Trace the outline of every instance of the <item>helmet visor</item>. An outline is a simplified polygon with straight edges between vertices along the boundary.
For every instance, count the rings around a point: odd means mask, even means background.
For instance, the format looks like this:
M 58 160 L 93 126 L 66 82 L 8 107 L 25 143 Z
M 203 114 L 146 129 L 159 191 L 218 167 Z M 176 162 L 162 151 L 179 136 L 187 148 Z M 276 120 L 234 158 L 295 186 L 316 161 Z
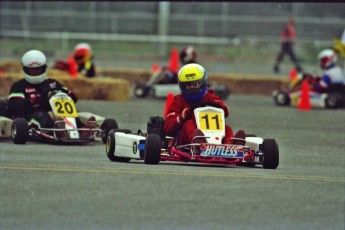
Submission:
M 194 94 L 200 92 L 204 86 L 204 80 L 202 79 L 198 80 L 189 82 L 183 82 L 182 85 L 183 91 L 189 94 Z
M 75 56 L 74 57 L 75 61 L 78 61 L 76 62 L 81 61 L 84 59 L 84 55 L 77 55 Z
M 39 76 L 44 73 L 46 72 L 47 66 L 48 65 L 42 65 L 44 66 L 36 67 L 25 67 L 24 65 L 23 70 L 27 75 L 34 76 Z

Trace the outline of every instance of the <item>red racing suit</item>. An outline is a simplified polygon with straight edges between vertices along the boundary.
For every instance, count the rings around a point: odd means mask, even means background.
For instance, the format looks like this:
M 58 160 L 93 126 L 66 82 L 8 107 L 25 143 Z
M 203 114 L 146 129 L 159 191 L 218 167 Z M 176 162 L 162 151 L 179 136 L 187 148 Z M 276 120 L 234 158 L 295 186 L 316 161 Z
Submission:
M 194 114 L 192 114 L 185 119 L 182 118 L 182 111 L 186 108 L 190 108 L 194 105 L 192 103 L 188 102 L 182 94 L 175 96 L 175 97 L 168 110 L 167 116 L 165 121 L 163 130 L 166 135 L 174 137 L 177 135 L 177 143 L 181 145 L 185 144 L 189 144 L 192 142 L 194 130 L 197 128 L 196 123 L 194 118 Z M 227 105 L 223 103 L 220 97 L 214 94 L 214 90 L 208 90 L 204 97 L 200 102 L 210 101 L 214 102 L 219 103 L 222 108 L 223 108 L 225 117 L 229 116 L 229 111 Z M 229 125 L 225 125 L 225 136 L 222 141 L 229 140 L 234 136 L 233 131 Z M 188 111 L 191 113 L 193 111 Z

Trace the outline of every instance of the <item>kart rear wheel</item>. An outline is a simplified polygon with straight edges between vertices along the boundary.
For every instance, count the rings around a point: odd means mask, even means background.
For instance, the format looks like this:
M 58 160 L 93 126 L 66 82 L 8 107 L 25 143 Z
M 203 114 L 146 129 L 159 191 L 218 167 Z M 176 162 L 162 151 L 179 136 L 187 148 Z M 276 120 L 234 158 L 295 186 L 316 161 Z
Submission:
M 101 136 L 102 142 L 105 144 L 107 140 L 107 136 L 109 132 L 113 129 L 118 129 L 118 126 L 116 120 L 112 119 L 105 119 L 103 123 L 102 123 L 100 128 L 102 129 Z
M 214 90 L 216 95 L 220 97 L 221 99 L 226 100 L 230 93 L 230 91 L 227 85 L 212 85 L 214 86 L 210 86 L 212 87 L 210 88 Z
M 109 132 L 107 137 L 106 140 L 106 154 L 110 161 L 117 162 L 129 162 L 130 160 L 130 158 L 120 157 L 116 157 L 115 154 L 115 145 L 116 147 L 115 133 L 117 132 L 132 133 L 130 132 L 132 131 L 123 129 L 124 130 L 118 129 L 114 129 Z
M 158 164 L 160 160 L 161 150 L 161 139 L 159 135 L 155 134 L 148 134 L 146 138 L 145 146 L 144 163 L 147 164 Z
M 263 168 L 268 169 L 275 169 L 278 167 L 279 163 L 279 149 L 278 145 L 275 140 L 276 139 L 264 139 L 263 144 L 262 142 L 263 152 Z
M 329 93 L 326 99 L 325 98 L 325 102 L 326 108 L 333 109 L 338 108 L 340 106 L 341 102 L 341 97 L 342 97 L 339 93 L 335 92 L 333 93 Z
M 285 106 L 290 104 L 290 100 L 289 95 L 285 92 L 278 92 L 274 97 L 274 101 L 276 105 L 281 106 Z
M 11 128 L 11 137 L 14 143 L 17 144 L 24 144 L 27 142 L 29 135 L 29 128 L 27 120 L 23 118 L 16 118 L 13 122 Z
M 139 98 L 143 98 L 147 96 L 149 91 L 149 89 L 146 85 L 142 84 L 136 84 L 134 88 L 134 91 L 133 92 L 135 97 Z

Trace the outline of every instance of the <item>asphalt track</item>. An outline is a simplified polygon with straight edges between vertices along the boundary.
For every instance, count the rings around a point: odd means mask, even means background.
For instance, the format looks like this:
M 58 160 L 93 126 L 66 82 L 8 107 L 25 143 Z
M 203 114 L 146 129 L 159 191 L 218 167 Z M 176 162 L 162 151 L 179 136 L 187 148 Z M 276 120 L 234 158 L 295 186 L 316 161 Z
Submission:
M 276 138 L 280 149 L 280 164 L 276 170 L 266 170 L 259 167 L 251 168 L 231 166 L 221 166 L 162 162 L 158 165 L 146 165 L 139 161 L 132 161 L 128 163 L 111 163 L 105 155 L 105 147 L 100 141 L 83 146 L 61 146 L 30 142 L 25 145 L 15 145 L 8 140 L 0 140 L 0 229 L 174 229 L 290 229 L 314 229 L 345 230 L 345 110 L 328 110 L 314 109 L 310 111 L 300 111 L 296 108 L 274 106 L 272 98 L 264 96 L 231 95 L 227 102 L 231 110 L 231 114 L 227 121 L 235 129 L 244 128 L 247 132 L 266 138 Z M 147 117 L 151 115 L 162 114 L 165 101 L 151 98 L 143 100 L 133 99 L 125 103 L 101 101 L 81 101 L 77 104 L 78 110 L 93 112 L 103 116 L 115 118 L 121 128 L 131 129 L 134 133 L 140 128 L 145 129 Z

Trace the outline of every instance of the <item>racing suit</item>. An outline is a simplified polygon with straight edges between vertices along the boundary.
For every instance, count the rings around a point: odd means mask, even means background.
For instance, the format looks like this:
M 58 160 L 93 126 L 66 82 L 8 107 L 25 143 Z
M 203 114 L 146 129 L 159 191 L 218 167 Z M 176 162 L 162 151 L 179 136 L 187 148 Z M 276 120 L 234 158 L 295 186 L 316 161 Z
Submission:
M 96 76 L 95 69 L 95 64 L 91 61 L 93 60 L 89 60 L 84 63 L 80 64 L 78 64 L 78 72 L 89 78 L 95 77 Z
M 176 137 L 177 135 L 177 143 L 182 145 L 185 144 L 189 144 L 192 142 L 194 131 L 197 127 L 194 117 L 193 111 L 190 111 L 190 116 L 187 116 L 184 120 L 182 117 L 182 111 L 186 108 L 190 108 L 194 105 L 192 103 L 188 102 L 182 94 L 176 95 L 168 110 L 167 116 L 165 121 L 163 130 L 165 134 L 169 136 Z M 200 102 L 210 101 L 218 103 L 223 108 L 225 117 L 229 116 L 229 111 L 227 106 L 223 102 L 217 95 L 215 95 L 213 90 L 208 90 L 204 97 Z M 229 125 L 225 125 L 225 136 L 222 141 L 229 140 L 234 136 L 233 131 Z
M 323 92 L 327 91 L 327 88 L 332 84 L 345 84 L 345 78 L 344 74 L 339 66 L 334 65 L 332 66 L 323 72 L 321 79 L 314 85 L 314 90 L 318 92 Z
M 29 126 L 36 126 L 48 128 L 53 127 L 54 123 L 48 112 L 52 110 L 49 103 L 49 97 L 52 92 L 57 91 L 61 91 L 67 93 L 76 103 L 77 99 L 77 96 L 65 87 L 61 85 L 61 83 L 53 79 L 47 79 L 39 84 L 32 84 L 28 82 L 24 79 L 22 79 L 12 84 L 10 91 L 8 99 L 8 104 L 10 116 L 14 118 L 19 117 L 26 118 L 29 122 Z

